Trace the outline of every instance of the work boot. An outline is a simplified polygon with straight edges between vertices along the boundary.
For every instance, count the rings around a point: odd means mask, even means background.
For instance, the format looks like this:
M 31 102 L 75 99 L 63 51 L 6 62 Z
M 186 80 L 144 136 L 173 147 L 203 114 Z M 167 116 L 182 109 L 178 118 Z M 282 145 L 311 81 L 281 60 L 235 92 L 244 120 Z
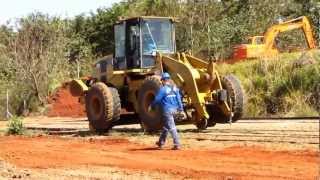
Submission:
M 162 144 L 158 141 L 155 143 L 158 147 L 158 149 L 162 149 Z
M 176 145 L 172 147 L 172 150 L 178 150 L 182 149 L 178 146 Z

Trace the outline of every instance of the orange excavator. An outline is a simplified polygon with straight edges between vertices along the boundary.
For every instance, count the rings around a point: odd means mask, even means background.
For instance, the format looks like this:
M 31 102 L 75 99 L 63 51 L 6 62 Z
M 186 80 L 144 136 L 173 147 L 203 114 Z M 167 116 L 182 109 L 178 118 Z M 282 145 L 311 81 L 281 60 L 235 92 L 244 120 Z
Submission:
M 301 17 L 280 23 L 276 25 L 271 26 L 266 32 L 263 36 L 254 36 L 249 38 L 250 44 L 243 44 L 235 46 L 233 52 L 232 59 L 237 61 L 237 60 L 253 58 L 264 57 L 268 57 L 273 56 L 279 54 L 279 50 L 276 48 L 275 43 L 277 35 L 280 33 L 297 29 L 302 29 L 309 49 L 313 49 L 316 48 L 316 43 L 315 39 L 313 35 L 313 30 L 309 20 L 306 16 L 301 16 Z

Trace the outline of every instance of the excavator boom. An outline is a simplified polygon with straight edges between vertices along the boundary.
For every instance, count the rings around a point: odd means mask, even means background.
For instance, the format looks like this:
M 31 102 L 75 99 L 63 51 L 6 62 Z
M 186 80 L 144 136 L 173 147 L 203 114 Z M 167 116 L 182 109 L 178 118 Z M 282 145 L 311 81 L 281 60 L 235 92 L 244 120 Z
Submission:
M 265 34 L 264 45 L 265 43 L 265 50 L 267 51 L 270 49 L 272 49 L 275 41 L 275 39 L 279 33 L 280 33 L 297 29 L 302 29 L 304 33 L 307 43 L 309 48 L 312 49 L 316 48 L 316 42 L 313 35 L 313 31 L 310 22 L 307 17 L 303 16 L 301 17 L 284 22 L 277 25 L 275 25 L 269 28 Z

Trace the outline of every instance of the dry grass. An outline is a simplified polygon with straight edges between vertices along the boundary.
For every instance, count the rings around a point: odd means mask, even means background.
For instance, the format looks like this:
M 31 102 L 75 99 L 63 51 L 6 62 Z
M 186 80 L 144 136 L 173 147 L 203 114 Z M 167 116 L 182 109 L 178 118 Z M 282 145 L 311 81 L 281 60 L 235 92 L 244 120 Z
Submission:
M 232 65 L 228 65 L 224 64 L 219 67 L 219 71 L 223 74 L 233 73 L 239 78 L 247 94 L 247 106 L 245 110 L 245 116 L 260 116 L 273 115 L 290 116 L 288 115 L 298 116 L 302 115 L 307 116 L 315 116 L 319 114 L 319 96 L 318 98 L 320 83 L 320 53 L 318 49 L 305 54 L 299 53 L 281 54 L 280 56 L 273 58 L 262 58 L 262 59 L 246 61 Z M 311 62 L 312 64 L 307 64 Z

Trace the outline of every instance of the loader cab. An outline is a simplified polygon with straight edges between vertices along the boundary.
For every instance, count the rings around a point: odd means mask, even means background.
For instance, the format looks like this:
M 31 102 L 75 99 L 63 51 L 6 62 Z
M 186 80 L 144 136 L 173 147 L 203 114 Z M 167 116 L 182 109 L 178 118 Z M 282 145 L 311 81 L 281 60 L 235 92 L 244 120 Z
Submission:
M 164 54 L 173 54 L 176 50 L 175 38 L 174 19 L 167 17 L 135 17 L 137 18 L 132 18 L 121 20 L 116 24 L 114 26 L 114 33 L 115 47 L 113 60 L 113 64 L 114 70 L 124 70 L 141 69 L 145 69 L 152 68 L 155 64 L 155 56 L 157 51 Z

